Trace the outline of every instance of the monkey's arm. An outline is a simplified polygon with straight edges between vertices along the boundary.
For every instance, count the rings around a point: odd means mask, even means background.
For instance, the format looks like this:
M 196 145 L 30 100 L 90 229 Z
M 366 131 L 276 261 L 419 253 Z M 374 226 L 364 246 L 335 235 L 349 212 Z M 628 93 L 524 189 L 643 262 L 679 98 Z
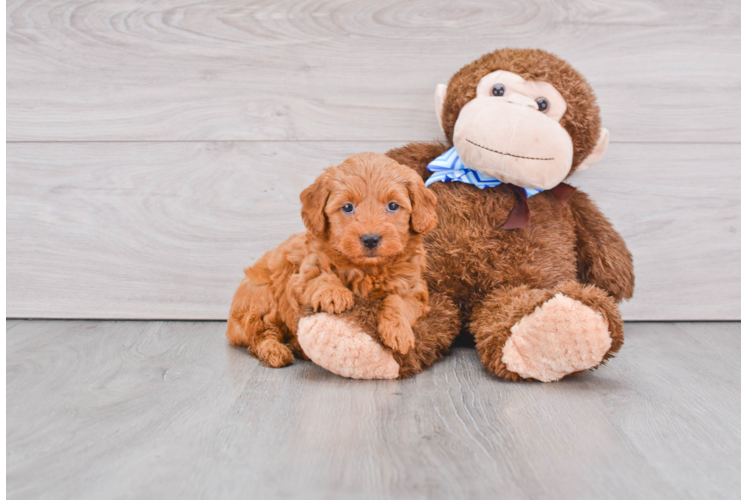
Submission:
M 439 141 L 429 142 L 412 142 L 404 146 L 390 150 L 384 154 L 401 164 L 411 168 L 417 172 L 424 181 L 433 173 L 427 170 L 427 165 L 433 160 L 449 149 L 449 146 Z
M 607 219 L 585 193 L 577 191 L 567 201 L 573 215 L 576 227 L 579 278 L 582 282 L 595 285 L 605 290 L 618 302 L 624 299 L 629 299 L 633 296 L 634 278 L 632 256 L 628 250 L 622 238 Z

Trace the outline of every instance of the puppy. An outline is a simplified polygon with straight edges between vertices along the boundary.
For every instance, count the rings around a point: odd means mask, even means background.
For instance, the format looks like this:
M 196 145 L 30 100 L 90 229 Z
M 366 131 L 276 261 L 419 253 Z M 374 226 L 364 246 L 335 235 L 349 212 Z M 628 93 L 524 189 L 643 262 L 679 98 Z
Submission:
M 412 170 L 383 155 L 363 153 L 349 158 L 337 167 L 330 167 L 309 187 L 301 193 L 302 217 L 308 232 L 295 235 L 275 249 L 268 252 L 253 266 L 245 270 L 245 276 L 234 296 L 228 322 L 227 337 L 232 344 L 248 347 L 248 351 L 268 367 L 281 367 L 292 363 L 294 355 L 305 357 L 294 336 L 303 310 L 336 314 L 353 308 L 355 296 L 380 299 L 381 305 L 377 312 L 378 334 L 385 345 L 403 354 L 414 346 L 413 324 L 428 311 L 428 291 L 422 275 L 425 265 L 425 254 L 421 236 L 436 227 L 435 196 L 426 188 L 422 179 Z

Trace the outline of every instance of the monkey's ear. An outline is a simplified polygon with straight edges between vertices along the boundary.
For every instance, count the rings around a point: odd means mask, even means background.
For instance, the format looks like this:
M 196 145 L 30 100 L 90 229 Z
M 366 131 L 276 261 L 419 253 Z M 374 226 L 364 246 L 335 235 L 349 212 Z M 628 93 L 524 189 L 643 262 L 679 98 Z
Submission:
M 435 109 L 439 125 L 444 133 L 444 129 L 442 121 L 442 112 L 447 92 L 447 85 L 443 84 L 438 84 L 436 88 L 435 95 Z
M 590 153 L 586 159 L 579 165 L 575 171 L 575 173 L 581 172 L 587 169 L 600 160 L 604 155 L 607 149 L 609 142 L 609 133 L 607 129 L 601 127 L 600 136 L 594 150 Z
M 426 233 L 434 229 L 437 225 L 438 220 L 436 213 L 436 197 L 425 185 L 423 181 L 414 171 L 409 169 L 412 174 L 412 179 L 407 184 L 411 200 L 412 209 L 411 212 L 411 226 L 414 232 L 419 233 Z
M 324 211 L 330 192 L 327 186 L 328 182 L 327 175 L 323 174 L 310 186 L 303 191 L 300 196 L 302 207 L 301 213 L 303 221 L 307 229 L 317 236 L 322 236 L 325 232 L 327 220 Z

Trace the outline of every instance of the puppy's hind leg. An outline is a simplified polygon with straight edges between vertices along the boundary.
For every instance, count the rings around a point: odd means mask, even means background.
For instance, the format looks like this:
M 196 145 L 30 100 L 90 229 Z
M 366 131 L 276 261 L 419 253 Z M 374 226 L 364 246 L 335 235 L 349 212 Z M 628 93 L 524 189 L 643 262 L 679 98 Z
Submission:
M 273 368 L 278 368 L 286 366 L 292 363 L 294 358 L 293 353 L 289 347 L 282 343 L 283 335 L 279 330 L 276 325 L 267 325 L 268 327 L 255 338 L 256 342 L 251 342 L 247 350 L 256 357 L 266 366 Z
M 254 285 L 246 278 L 236 292 L 229 317 L 226 335 L 229 341 L 234 345 L 247 347 L 250 354 L 256 357 L 265 365 L 269 367 L 278 368 L 291 364 L 293 360 L 293 353 L 283 342 L 284 336 L 275 316 L 277 306 L 268 287 L 264 285 Z

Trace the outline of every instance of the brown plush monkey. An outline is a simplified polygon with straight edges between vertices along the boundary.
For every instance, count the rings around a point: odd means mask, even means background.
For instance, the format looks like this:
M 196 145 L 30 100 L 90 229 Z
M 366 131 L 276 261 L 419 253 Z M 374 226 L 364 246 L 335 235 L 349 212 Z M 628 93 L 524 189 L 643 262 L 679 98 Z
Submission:
M 448 85 L 436 87 L 436 114 L 449 143 L 413 143 L 386 154 L 420 174 L 437 197 L 438 227 L 424 239 L 429 258 L 425 278 L 434 297 L 431 316 L 415 327 L 416 348 L 406 355 L 395 354 L 375 335 L 368 303 L 340 316 L 318 314 L 302 319 L 297 336 L 307 355 L 316 363 L 336 373 L 355 378 L 393 378 L 407 376 L 427 368 L 447 349 L 461 327 L 473 334 L 482 364 L 495 375 L 509 380 L 532 379 L 549 382 L 600 365 L 623 346 L 623 327 L 617 303 L 632 296 L 634 283 L 632 258 L 622 239 L 586 194 L 562 183 L 566 178 L 600 160 L 608 145 L 608 132 L 600 127 L 599 110 L 588 82 L 567 63 L 542 50 L 503 49 L 485 55 L 456 72 Z

